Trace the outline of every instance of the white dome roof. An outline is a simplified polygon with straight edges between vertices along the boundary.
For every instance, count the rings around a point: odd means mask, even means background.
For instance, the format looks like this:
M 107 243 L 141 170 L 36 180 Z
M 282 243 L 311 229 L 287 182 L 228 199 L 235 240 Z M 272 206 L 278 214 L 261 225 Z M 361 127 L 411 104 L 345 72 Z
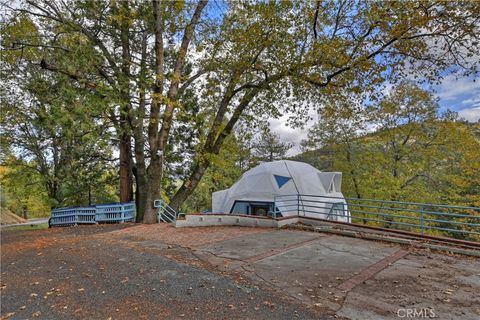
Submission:
M 304 195 L 327 195 L 344 197 L 341 193 L 341 173 L 335 172 L 323 172 L 306 163 L 287 160 L 278 160 L 280 161 L 266 162 L 261 164 L 245 172 L 239 180 L 228 189 L 212 193 L 212 212 L 230 213 L 235 201 L 253 201 L 274 202 L 274 196 L 303 194 Z

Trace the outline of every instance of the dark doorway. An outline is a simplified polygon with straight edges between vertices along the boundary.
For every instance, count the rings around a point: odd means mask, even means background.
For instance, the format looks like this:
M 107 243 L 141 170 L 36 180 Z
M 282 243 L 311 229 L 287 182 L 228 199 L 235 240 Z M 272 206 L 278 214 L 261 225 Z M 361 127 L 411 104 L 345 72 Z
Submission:
M 270 209 L 270 206 L 268 205 L 262 205 L 252 204 L 251 207 L 251 211 L 252 215 L 262 216 L 266 216 Z

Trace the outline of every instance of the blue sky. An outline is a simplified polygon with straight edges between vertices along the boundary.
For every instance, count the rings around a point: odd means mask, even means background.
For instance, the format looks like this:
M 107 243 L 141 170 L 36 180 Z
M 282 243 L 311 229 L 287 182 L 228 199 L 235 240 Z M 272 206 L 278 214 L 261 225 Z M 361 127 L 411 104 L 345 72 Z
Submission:
M 434 86 L 432 88 L 439 99 L 439 103 L 442 111 L 449 109 L 458 112 L 460 117 L 472 122 L 477 121 L 480 117 L 480 79 L 468 78 L 465 77 L 457 79 L 453 74 L 445 77 L 440 85 Z

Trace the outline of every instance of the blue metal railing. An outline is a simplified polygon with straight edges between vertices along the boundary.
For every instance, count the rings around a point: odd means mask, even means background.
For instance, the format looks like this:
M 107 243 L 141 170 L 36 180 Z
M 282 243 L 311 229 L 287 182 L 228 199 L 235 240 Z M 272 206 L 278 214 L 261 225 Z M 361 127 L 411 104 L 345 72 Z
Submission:
M 101 204 L 96 206 L 96 222 L 130 222 L 134 221 L 135 211 L 135 204 L 132 202 L 128 203 L 123 203 Z
M 70 207 L 64 208 L 52 209 L 50 223 L 51 226 L 73 225 L 82 224 L 95 224 L 95 211 L 96 213 L 95 207 Z
M 294 215 L 370 225 L 380 227 L 416 232 L 423 234 L 440 235 L 455 238 L 480 241 L 480 208 L 476 207 L 445 205 L 370 199 L 349 198 L 296 194 L 275 197 L 273 217 Z
M 72 207 L 52 209 L 50 223 L 49 221 L 50 226 L 63 226 L 85 224 L 127 222 L 134 221 L 135 213 L 135 204 L 132 202 L 128 203 L 118 203 L 100 204 L 95 206 L 79 207 Z

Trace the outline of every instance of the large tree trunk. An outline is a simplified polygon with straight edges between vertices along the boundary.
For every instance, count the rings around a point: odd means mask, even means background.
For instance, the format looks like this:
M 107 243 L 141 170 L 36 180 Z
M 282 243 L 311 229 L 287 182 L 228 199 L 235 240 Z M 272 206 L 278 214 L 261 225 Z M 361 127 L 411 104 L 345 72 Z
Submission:
M 163 36 L 164 27 L 163 14 L 165 8 L 161 1 L 157 0 L 152 0 L 155 24 L 155 83 L 153 87 L 153 97 L 150 112 L 150 120 L 148 130 L 148 138 L 150 147 L 151 157 L 150 164 L 147 170 L 148 184 L 148 188 L 145 197 L 146 204 L 144 208 L 143 223 L 155 223 L 157 211 L 153 206 L 155 200 L 160 198 L 161 183 L 163 171 L 163 166 L 164 154 L 168 141 L 169 134 L 172 126 L 174 111 L 178 102 L 178 96 L 179 86 L 183 75 L 183 71 L 189 46 L 193 36 L 195 28 L 200 18 L 202 12 L 208 1 L 199 1 L 192 16 L 190 22 L 186 25 L 181 43 L 176 58 L 167 95 L 167 101 L 162 101 L 164 81 L 164 59 Z M 161 120 L 159 113 L 163 103 L 165 107 Z M 161 122 L 160 130 L 158 130 L 160 122 Z
M 133 200 L 133 185 L 132 162 L 131 146 L 130 135 L 123 133 L 120 140 L 120 166 L 119 170 L 120 182 L 120 202 L 129 202 Z
M 175 194 L 169 204 L 174 210 L 179 211 L 181 206 L 195 190 L 209 166 L 210 166 L 210 163 L 207 159 L 199 163 L 196 163 L 192 172 L 188 179 L 183 182 L 181 186 Z
M 136 222 L 142 222 L 145 214 L 145 209 L 147 204 L 148 182 L 146 173 L 145 152 L 144 126 L 143 121 L 145 116 L 146 98 L 146 71 L 147 67 L 146 63 L 147 55 L 147 48 L 148 32 L 145 30 L 142 40 L 142 50 L 139 77 L 139 106 L 137 112 L 137 117 L 134 117 L 134 122 L 133 134 L 134 132 L 135 158 L 136 162 L 134 171 L 136 180 Z
M 127 23 L 123 22 L 120 26 L 121 31 L 120 35 L 122 46 L 122 76 L 119 81 L 123 102 L 120 109 L 120 202 L 129 202 L 133 200 L 133 158 L 131 148 L 131 136 L 129 124 L 130 117 L 129 116 L 131 110 L 129 81 L 130 77 L 130 54 L 129 31 L 129 27 Z M 124 14 L 129 14 L 129 9 L 128 0 L 121 3 L 122 7 L 117 9 Z
M 144 165 L 140 165 L 140 170 L 145 173 L 136 172 L 136 180 L 137 184 L 136 197 L 136 202 L 137 210 L 136 221 L 151 224 L 157 222 L 157 217 L 158 209 L 154 207 L 154 201 L 160 199 L 161 181 L 161 161 L 158 159 L 151 163 L 146 173 L 143 169 Z
M 160 199 L 161 184 L 162 174 L 162 156 L 154 156 L 147 171 L 148 183 L 147 191 L 145 195 L 145 200 L 143 222 L 149 224 L 157 222 L 157 208 L 154 207 L 154 201 Z

